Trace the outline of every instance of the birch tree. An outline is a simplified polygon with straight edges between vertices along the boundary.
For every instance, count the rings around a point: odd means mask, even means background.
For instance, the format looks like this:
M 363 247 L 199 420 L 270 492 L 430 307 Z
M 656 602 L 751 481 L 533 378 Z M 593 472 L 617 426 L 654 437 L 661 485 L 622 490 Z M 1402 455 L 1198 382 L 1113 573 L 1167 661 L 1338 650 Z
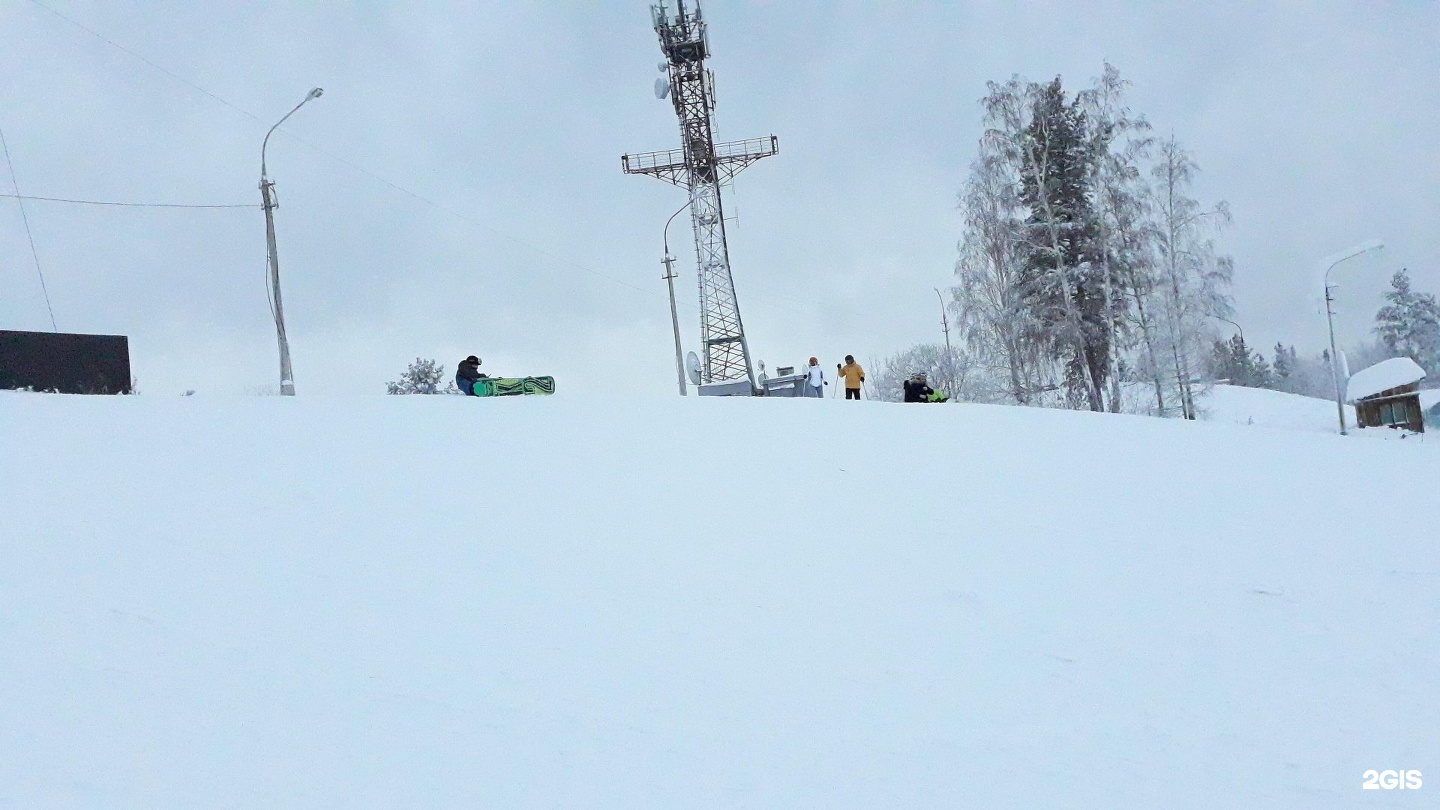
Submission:
M 1028 312 L 1028 337 L 1064 363 L 1068 405 L 1076 407 L 1086 403 L 1092 410 L 1103 410 L 1103 386 L 1108 348 L 1103 329 L 1103 299 L 1094 273 L 1094 222 L 1086 194 L 1089 154 L 1085 136 L 1086 119 L 1078 104 L 1067 100 L 1058 78 L 1047 85 L 1024 83 L 1017 76 L 1003 86 L 992 82 L 985 103 L 987 114 L 986 145 L 1018 171 L 1021 199 L 1027 210 L 1021 240 L 1025 258 L 1018 287 L 1021 304 Z
M 1197 167 L 1173 137 L 1157 144 L 1144 117 L 1132 113 L 1123 99 L 1127 84 L 1108 63 L 1091 87 L 1069 98 L 1058 79 L 1042 85 L 1014 77 L 1006 83 L 990 82 L 983 104 L 985 132 L 958 201 L 966 222 L 958 254 L 952 309 L 971 363 L 968 393 L 1016 403 L 1118 411 L 1125 406 L 1126 380 L 1141 382 L 1154 393 L 1151 412 L 1195 418 L 1195 373 L 1205 365 L 1211 332 L 1208 316 L 1228 316 L 1231 261 L 1217 252 L 1212 236 L 1229 221 L 1224 203 L 1206 208 L 1190 196 Z
M 919 344 L 897 354 L 883 359 L 870 370 L 869 379 L 873 384 L 874 399 L 897 402 L 903 399 L 902 384 L 915 373 L 924 373 L 934 389 L 945 392 L 953 401 L 984 401 L 984 394 L 974 389 L 973 365 L 967 351 L 953 348 L 948 357 L 944 344 Z
M 1122 400 L 1119 362 L 1122 333 L 1130 301 L 1123 291 L 1152 271 L 1151 230 L 1145 224 L 1146 209 L 1139 161 L 1148 155 L 1152 142 L 1149 123 L 1141 116 L 1133 116 L 1122 100 L 1128 83 L 1121 79 L 1118 70 L 1106 62 L 1102 75 L 1092 88 L 1079 95 L 1090 121 L 1090 185 L 1098 228 L 1102 269 L 1104 326 L 1109 347 L 1107 375 L 1110 383 L 1110 411 L 1119 412 Z M 1143 302 L 1136 301 L 1141 332 L 1150 365 L 1154 365 L 1153 343 Z M 1158 409 L 1164 412 L 1163 392 L 1157 376 L 1155 383 Z
M 1231 258 L 1217 254 L 1211 235 L 1231 221 L 1227 205 L 1222 202 L 1208 209 L 1187 195 L 1198 168 L 1173 135 L 1160 143 L 1158 160 L 1152 170 L 1157 242 L 1164 280 L 1159 289 L 1168 341 L 1166 347 L 1177 386 L 1182 417 L 1195 420 L 1194 372 L 1209 335 L 1208 316 L 1228 316 L 1232 313 L 1228 289 L 1234 271 Z
M 1019 299 L 1019 279 L 1022 265 L 1020 215 L 1021 207 L 1017 192 L 1018 180 L 1002 157 L 982 145 L 982 154 L 975 162 L 960 200 L 966 225 L 955 270 L 960 284 L 951 290 L 958 331 L 972 358 L 989 380 L 998 380 L 1009 400 L 1015 404 L 1030 405 L 1039 387 L 1039 358 L 1025 335 L 1031 331 Z

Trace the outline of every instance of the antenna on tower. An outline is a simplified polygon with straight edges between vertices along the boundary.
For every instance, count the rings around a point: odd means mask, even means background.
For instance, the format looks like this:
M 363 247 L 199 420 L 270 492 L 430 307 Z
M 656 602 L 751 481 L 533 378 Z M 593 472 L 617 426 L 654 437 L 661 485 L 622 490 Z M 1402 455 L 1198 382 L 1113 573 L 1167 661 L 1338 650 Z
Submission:
M 663 0 L 651 6 L 651 17 L 665 60 L 660 67 L 667 75 L 656 81 L 656 98 L 670 98 L 680 124 L 682 148 L 621 156 L 624 173 L 651 175 L 688 190 L 698 269 L 703 359 L 698 386 L 701 395 L 756 394 L 756 380 L 738 306 L 728 252 L 721 189 L 741 171 L 756 161 L 779 153 L 776 135 L 717 144 L 714 140 L 714 78 L 704 64 L 709 55 L 708 34 L 698 0 L 690 12 L 684 0 L 677 0 L 673 17 Z

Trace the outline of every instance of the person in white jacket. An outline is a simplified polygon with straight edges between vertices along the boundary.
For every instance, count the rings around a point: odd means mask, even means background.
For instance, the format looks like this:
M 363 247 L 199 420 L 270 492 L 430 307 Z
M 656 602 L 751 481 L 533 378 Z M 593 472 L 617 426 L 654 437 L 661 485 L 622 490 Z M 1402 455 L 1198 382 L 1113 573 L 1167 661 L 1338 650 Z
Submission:
M 805 371 L 807 376 L 805 384 L 804 397 L 824 398 L 823 389 L 828 383 L 825 379 L 823 370 L 818 363 L 818 358 L 811 356 Z

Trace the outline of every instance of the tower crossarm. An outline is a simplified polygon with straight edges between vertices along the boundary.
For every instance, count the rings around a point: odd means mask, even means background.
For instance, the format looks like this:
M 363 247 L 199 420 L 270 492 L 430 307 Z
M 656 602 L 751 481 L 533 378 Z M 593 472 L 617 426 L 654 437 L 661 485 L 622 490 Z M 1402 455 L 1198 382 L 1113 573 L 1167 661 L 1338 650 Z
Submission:
M 727 142 L 715 145 L 714 154 L 721 184 L 728 182 L 745 168 L 761 159 L 778 154 L 778 139 L 774 134 L 766 137 Z
M 625 174 L 643 174 L 653 176 L 681 187 L 689 187 L 687 167 L 683 148 L 641 153 L 626 154 L 622 156 L 622 168 Z
M 778 137 L 770 136 L 715 144 L 713 158 L 719 182 L 724 185 L 744 169 L 758 160 L 778 154 Z M 690 184 L 685 148 L 622 155 L 622 170 L 628 174 L 643 174 L 653 176 L 678 186 L 688 188 Z M 703 161 L 702 155 L 695 155 L 699 159 Z

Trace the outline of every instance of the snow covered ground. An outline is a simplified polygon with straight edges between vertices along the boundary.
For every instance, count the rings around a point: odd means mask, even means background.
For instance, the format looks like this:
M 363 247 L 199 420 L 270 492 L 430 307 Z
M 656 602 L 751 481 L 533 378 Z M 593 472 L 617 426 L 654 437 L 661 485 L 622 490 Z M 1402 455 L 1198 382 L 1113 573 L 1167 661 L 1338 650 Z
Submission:
M 1201 420 L 1278 429 L 1338 434 L 1338 418 L 1334 401 L 1303 396 L 1265 389 L 1226 385 L 1214 385 L 1198 399 Z M 1355 414 L 1353 405 L 1345 404 L 1347 425 L 1355 426 Z
M 1427 412 L 1440 404 L 1440 389 L 1423 389 L 1418 392 L 1420 403 L 1422 410 Z
M 367 397 L 207 398 L 0 396 L 0 808 L 688 807 L 1281 808 L 1431 806 L 1440 787 L 1440 556 L 1435 495 L 1440 446 L 1208 423 L 1014 408 L 804 400 L 611 399 L 564 395 L 549 398 Z M 1377 794 L 1360 789 L 1365 769 L 1421 769 L 1422 790 Z

